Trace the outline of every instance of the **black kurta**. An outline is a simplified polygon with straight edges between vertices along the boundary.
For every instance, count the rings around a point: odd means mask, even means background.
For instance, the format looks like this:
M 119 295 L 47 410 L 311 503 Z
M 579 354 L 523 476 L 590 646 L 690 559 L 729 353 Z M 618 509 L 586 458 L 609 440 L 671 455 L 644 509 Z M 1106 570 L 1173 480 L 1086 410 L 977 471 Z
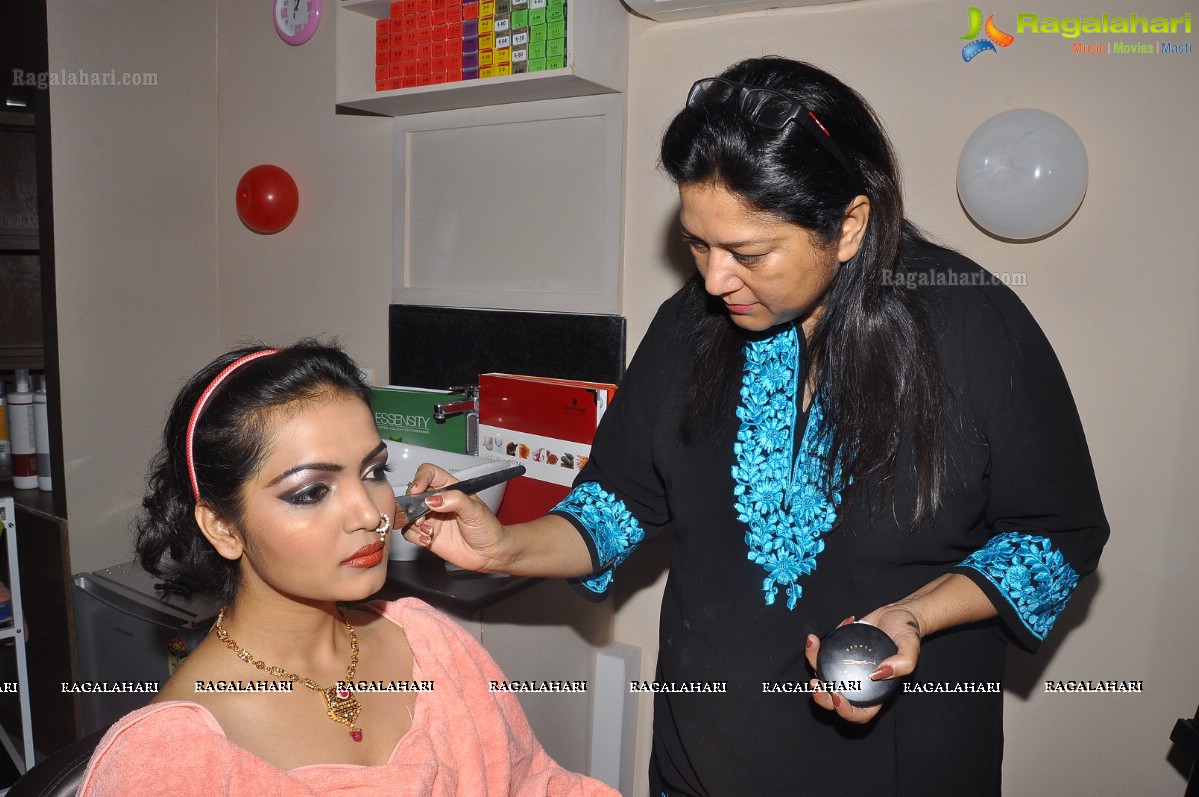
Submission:
M 865 728 L 844 723 L 789 687 L 812 678 L 803 650 L 807 633 L 823 636 L 849 615 L 861 617 L 951 571 L 973 578 L 998 609 L 1000 618 L 925 638 L 912 684 L 935 690 L 985 689 L 1003 680 L 1006 644 L 1013 638 L 1029 650 L 1037 647 L 1081 576 L 1094 570 L 1108 531 L 1082 429 L 1064 375 L 1043 333 L 1016 295 L 966 258 L 932 247 L 908 247 L 906 280 L 927 297 L 930 327 L 947 385 L 946 447 L 951 476 L 937 521 L 908 532 L 888 511 L 872 515 L 864 502 L 797 510 L 796 532 L 775 534 L 777 515 L 751 528 L 742 493 L 780 494 L 778 483 L 755 484 L 752 474 L 771 457 L 749 450 L 767 437 L 744 434 L 763 418 L 745 405 L 780 389 L 776 362 L 744 377 L 740 418 L 734 417 L 685 446 L 678 436 L 680 406 L 693 361 L 688 340 L 679 327 L 680 295 L 666 301 L 653 321 L 597 434 L 590 459 L 571 494 L 556 511 L 579 527 L 592 552 L 597 574 L 581 583 L 591 594 L 605 594 L 617 566 L 632 549 L 673 521 L 676 531 L 662 607 L 657 681 L 661 684 L 727 684 L 727 692 L 660 692 L 655 697 L 653 795 L 891 794 L 998 794 L 1002 751 L 1002 693 L 930 690 L 899 693 Z M 820 452 L 802 445 L 807 414 L 792 408 L 793 427 L 774 430 L 774 442 L 786 435 L 784 471 L 795 453 L 800 476 Z M 909 518 L 915 495 L 910 450 L 902 450 L 896 487 L 898 518 Z M 794 352 L 783 376 L 794 384 L 799 352 Z M 838 516 L 830 529 L 820 525 L 830 511 Z M 791 502 L 812 501 L 799 489 Z

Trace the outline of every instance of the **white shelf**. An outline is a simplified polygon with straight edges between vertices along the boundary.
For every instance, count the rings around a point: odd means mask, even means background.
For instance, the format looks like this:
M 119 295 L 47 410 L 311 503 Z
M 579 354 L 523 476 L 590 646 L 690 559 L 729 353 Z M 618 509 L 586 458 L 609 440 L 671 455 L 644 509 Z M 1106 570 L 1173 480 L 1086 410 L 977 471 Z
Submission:
M 25 631 L 22 625 L 24 615 L 21 594 L 15 519 L 15 506 L 12 497 L 0 498 L 0 530 L 3 534 L 8 554 L 8 582 L 11 594 L 12 617 L 0 631 L 0 640 L 13 639 L 13 649 L 17 659 L 17 684 L 21 727 L 19 735 L 14 735 L 0 725 L 0 742 L 20 773 L 24 774 L 35 762 L 29 695 L 30 686 L 25 647 Z
M 629 14 L 617 0 L 567 0 L 566 46 L 567 68 L 561 69 L 379 92 L 375 91 L 374 20 L 388 18 L 390 3 L 385 0 L 342 0 L 336 10 L 336 102 L 339 107 L 386 116 L 399 116 L 474 107 L 623 92 L 627 84 L 627 43 Z

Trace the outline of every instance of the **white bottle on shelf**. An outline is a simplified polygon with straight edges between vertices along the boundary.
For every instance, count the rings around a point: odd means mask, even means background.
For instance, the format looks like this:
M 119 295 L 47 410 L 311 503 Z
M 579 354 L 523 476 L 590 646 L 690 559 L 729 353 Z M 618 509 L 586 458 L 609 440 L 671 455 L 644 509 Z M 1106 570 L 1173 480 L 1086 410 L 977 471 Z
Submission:
M 38 488 L 43 491 L 52 491 L 52 484 L 50 462 L 50 449 L 45 378 L 43 375 L 39 380 L 38 388 L 33 395 L 33 410 L 35 433 L 36 470 Z
M 29 370 L 19 368 L 16 372 L 16 389 L 7 395 L 9 407 L 8 414 L 12 462 L 12 480 L 14 489 L 34 489 L 38 488 L 36 453 L 35 428 L 33 413 L 33 392 L 30 388 Z

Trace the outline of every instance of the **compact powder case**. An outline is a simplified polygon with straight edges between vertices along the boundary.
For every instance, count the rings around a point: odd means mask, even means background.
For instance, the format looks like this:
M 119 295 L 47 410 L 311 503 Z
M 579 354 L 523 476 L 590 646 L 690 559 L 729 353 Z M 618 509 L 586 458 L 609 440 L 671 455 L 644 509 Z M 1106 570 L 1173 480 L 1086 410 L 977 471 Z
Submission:
M 885 659 L 897 653 L 897 647 L 886 633 L 867 623 L 855 622 L 836 628 L 821 640 L 817 661 L 817 678 L 826 683 L 832 682 L 831 688 L 857 706 L 866 707 L 881 703 L 899 687 L 899 679 L 872 681 L 870 675 Z M 852 682 L 860 689 L 840 688 L 846 682 Z

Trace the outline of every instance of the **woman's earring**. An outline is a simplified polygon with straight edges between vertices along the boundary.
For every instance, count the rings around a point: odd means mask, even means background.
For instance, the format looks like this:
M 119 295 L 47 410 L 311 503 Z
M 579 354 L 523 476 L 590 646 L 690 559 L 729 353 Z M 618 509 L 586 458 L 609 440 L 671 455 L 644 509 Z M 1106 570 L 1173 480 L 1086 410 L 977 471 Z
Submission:
M 380 522 L 374 531 L 379 535 L 380 542 L 385 542 L 388 533 L 391 529 L 391 519 L 386 513 L 380 513 Z

